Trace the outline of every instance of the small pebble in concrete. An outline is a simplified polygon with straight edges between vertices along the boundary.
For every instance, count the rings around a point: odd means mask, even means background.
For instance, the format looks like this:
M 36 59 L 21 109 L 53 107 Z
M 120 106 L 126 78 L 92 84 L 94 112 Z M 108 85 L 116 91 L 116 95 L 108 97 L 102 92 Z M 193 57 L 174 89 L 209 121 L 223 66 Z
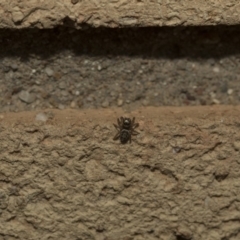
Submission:
M 218 73 L 220 72 L 220 69 L 218 67 L 214 67 L 213 70 L 213 72 Z
M 60 82 L 59 84 L 59 88 L 62 90 L 66 88 L 66 83 L 64 82 Z
M 34 94 L 27 92 L 29 91 L 22 90 L 19 94 L 19 99 L 24 102 L 27 103 L 31 103 L 35 101 L 36 97 Z
M 214 98 L 213 100 L 212 98 L 212 102 L 215 104 L 220 104 L 220 101 L 219 100 Z
M 231 95 L 233 93 L 233 89 L 228 89 L 227 93 L 229 94 L 227 95 Z
M 89 96 L 85 99 L 89 102 L 92 102 L 93 101 L 93 97 L 91 96 Z
M 48 120 L 48 116 L 44 113 L 38 113 L 35 118 L 36 121 L 41 121 L 46 122 Z
M 11 67 L 13 71 L 17 71 L 18 69 L 18 65 L 14 63 L 11 65 Z
M 142 101 L 143 106 L 145 106 L 149 105 L 149 101 L 146 99 Z
M 51 68 L 47 67 L 45 70 L 46 74 L 50 77 L 52 76 L 54 72 Z
M 109 105 L 109 103 L 106 99 L 102 104 L 103 109 L 104 108 L 107 108 Z
M 66 108 L 65 107 L 63 104 L 59 104 L 58 107 L 61 111 L 62 110 Z
M 118 99 L 117 102 L 117 104 L 119 107 L 123 105 L 123 100 L 122 99 Z
M 70 105 L 71 108 L 75 108 L 76 106 L 76 102 L 72 101 Z

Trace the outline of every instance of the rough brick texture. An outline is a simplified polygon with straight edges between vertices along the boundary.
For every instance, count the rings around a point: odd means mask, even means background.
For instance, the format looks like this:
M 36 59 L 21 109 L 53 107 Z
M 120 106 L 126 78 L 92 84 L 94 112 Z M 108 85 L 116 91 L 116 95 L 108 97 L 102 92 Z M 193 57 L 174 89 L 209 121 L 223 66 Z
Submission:
M 5 1 L 0 1 L 0 28 L 26 28 L 30 27 L 45 28 L 51 28 L 57 25 L 65 24 L 76 27 L 82 27 L 86 25 L 97 27 L 101 26 L 112 27 L 137 27 L 152 26 L 201 25 L 208 25 L 227 24 L 225 25 L 239 24 L 240 20 L 240 5 L 239 0 L 219 0 L 203 1 L 199 0 L 195 1 L 189 0 L 180 1 L 172 0 L 85 0 L 35 0 Z
M 35 112 L 9 113 L 0 115 L 0 222 L 0 239 L 152 239 L 174 240 L 183 239 L 194 239 L 217 240 L 222 239 L 235 240 L 240 239 L 240 160 L 239 156 L 240 146 L 239 118 L 240 114 L 240 107 L 191 107 L 187 108 L 145 108 L 125 115 L 118 110 L 94 110 L 80 111 L 68 110 L 60 111 L 46 110 L 44 115 L 40 115 Z M 140 125 L 138 136 L 134 136 L 131 144 L 121 145 L 119 141 L 112 141 L 116 131 L 112 125 L 120 115 L 135 116 Z

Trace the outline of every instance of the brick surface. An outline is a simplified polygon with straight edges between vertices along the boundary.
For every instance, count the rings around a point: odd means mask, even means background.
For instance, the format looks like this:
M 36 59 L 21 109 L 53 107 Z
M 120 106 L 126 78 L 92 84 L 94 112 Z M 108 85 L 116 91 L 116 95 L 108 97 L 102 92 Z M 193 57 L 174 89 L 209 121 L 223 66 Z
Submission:
M 55 26 L 64 24 L 79 28 L 87 26 L 97 27 L 102 26 L 115 28 L 116 27 L 172 26 L 183 25 L 187 26 L 210 25 L 216 25 L 220 24 L 229 25 L 239 24 L 240 20 L 240 4 L 238 0 L 224 1 L 226 0 L 210 1 L 194 1 L 190 0 L 180 1 L 171 0 L 167 1 L 163 0 L 159 1 L 141 0 L 128 1 L 124 0 L 72 0 L 46 0 L 40 1 L 34 0 L 12 1 L 2 1 L 0 3 L 0 28 L 27 28 L 31 27 L 42 28 L 51 28 Z
M 204 239 L 239 239 L 240 176 L 239 159 L 240 142 L 239 123 L 240 107 L 200 107 L 178 108 L 152 108 L 148 107 L 125 115 L 119 110 L 91 110 L 81 111 L 67 110 L 61 111 L 47 110 L 43 112 L 6 113 L 0 115 L 0 187 L 0 210 L 1 214 L 0 225 L 0 235 L 5 239 Z M 132 143 L 123 145 L 112 139 L 116 132 L 113 124 L 120 115 L 135 117 L 139 125 L 139 135 L 133 137 Z

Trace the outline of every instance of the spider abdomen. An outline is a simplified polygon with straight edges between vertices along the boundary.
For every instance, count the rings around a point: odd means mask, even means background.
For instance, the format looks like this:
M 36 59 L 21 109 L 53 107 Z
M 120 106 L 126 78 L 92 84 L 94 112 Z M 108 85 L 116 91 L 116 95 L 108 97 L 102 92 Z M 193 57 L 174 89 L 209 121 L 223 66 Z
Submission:
M 120 140 L 122 144 L 127 143 L 130 138 L 130 134 L 129 130 L 123 129 L 122 128 L 120 135 Z

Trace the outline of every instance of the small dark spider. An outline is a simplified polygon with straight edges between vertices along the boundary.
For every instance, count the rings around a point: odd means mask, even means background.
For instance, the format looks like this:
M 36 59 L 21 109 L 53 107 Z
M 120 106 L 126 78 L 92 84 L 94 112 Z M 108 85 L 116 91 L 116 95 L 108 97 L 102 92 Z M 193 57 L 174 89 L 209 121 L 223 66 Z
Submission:
M 135 117 L 133 117 L 133 119 L 121 117 L 119 120 L 119 118 L 117 119 L 118 125 L 114 124 L 113 124 L 114 126 L 118 131 L 113 140 L 116 140 L 120 138 L 120 142 L 123 144 L 127 143 L 129 141 L 131 144 L 131 136 L 139 134 L 135 129 L 136 128 L 139 126 L 139 123 L 135 123 Z

